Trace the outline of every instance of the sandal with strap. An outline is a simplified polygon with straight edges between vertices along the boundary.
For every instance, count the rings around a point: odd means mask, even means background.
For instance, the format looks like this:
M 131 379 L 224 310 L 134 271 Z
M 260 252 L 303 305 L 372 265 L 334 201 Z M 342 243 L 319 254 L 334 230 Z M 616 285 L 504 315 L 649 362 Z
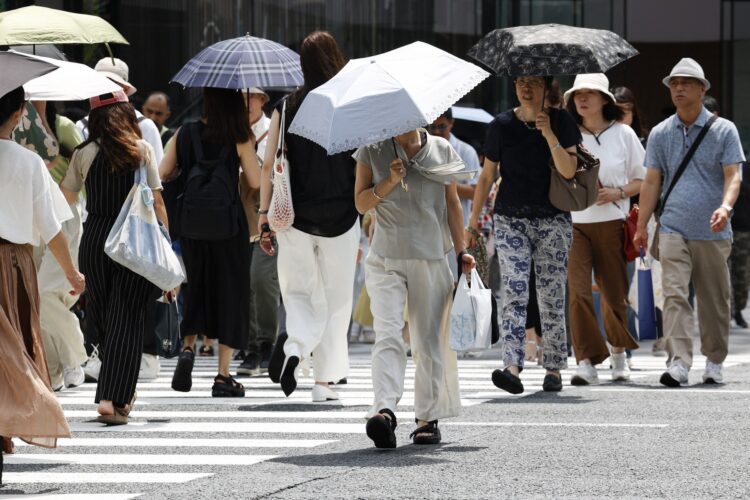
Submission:
M 395 432 L 397 425 L 397 420 L 395 414 L 389 409 L 385 408 L 380 410 L 377 414 L 368 420 L 366 426 L 366 432 L 368 437 L 373 440 L 376 448 L 396 448 L 397 444 Z
M 198 352 L 199 356 L 204 357 L 209 357 L 214 356 L 214 350 L 213 346 L 207 345 L 202 345 Z
M 113 404 L 114 414 L 110 415 L 99 415 L 96 420 L 109 426 L 116 425 L 126 425 L 129 420 L 129 416 L 134 406 L 135 401 L 137 397 L 137 392 L 134 391 L 130 401 L 126 406 L 117 406 Z
M 410 434 L 410 438 L 413 438 L 413 443 L 419 445 L 433 445 L 441 443 L 441 433 L 438 427 L 438 420 L 434 420 L 418 428 Z M 418 424 L 418 419 L 414 421 Z
M 214 384 L 212 388 L 212 397 L 245 397 L 245 387 L 230 376 L 227 377 L 217 374 L 214 380 Z

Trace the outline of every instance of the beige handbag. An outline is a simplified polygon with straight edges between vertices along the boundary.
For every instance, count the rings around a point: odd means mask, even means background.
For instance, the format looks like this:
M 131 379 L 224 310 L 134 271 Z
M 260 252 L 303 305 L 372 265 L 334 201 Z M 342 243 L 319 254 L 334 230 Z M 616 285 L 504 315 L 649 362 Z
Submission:
M 601 161 L 592 154 L 581 145 L 576 145 L 576 154 L 568 153 L 577 158 L 577 169 L 575 175 L 571 180 L 562 176 L 555 166 L 554 159 L 550 157 L 550 178 L 549 199 L 553 206 L 565 212 L 584 210 L 595 203 L 598 195 L 598 174 Z

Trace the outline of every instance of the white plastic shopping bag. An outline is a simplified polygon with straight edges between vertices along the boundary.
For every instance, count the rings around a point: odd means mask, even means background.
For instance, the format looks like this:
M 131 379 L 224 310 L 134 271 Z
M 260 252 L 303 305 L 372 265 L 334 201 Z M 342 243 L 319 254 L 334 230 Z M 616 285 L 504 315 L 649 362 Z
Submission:
M 178 258 L 171 247 L 171 242 L 165 227 L 159 223 L 155 215 L 153 194 L 147 183 L 146 166 L 141 166 L 135 174 L 135 181 L 119 215 L 112 228 L 105 243 L 104 251 L 111 259 L 148 280 L 162 290 L 170 290 L 180 285 L 185 277 Z
M 484 286 L 476 270 L 472 269 L 470 286 L 464 274 L 460 277 L 451 312 L 449 345 L 454 351 L 461 352 L 484 350 L 491 348 L 491 318 L 492 314 L 491 291 Z

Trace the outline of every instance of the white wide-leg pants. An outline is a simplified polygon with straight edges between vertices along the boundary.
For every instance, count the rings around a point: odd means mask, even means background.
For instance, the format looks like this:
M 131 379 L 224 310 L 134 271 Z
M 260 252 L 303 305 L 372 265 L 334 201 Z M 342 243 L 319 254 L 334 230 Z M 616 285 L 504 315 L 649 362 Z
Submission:
M 376 338 L 372 353 L 372 372 L 375 403 L 368 414 L 368 418 L 385 408 L 394 411 L 403 394 L 406 365 L 406 349 L 402 339 L 404 323 L 403 312 L 408 298 L 408 313 L 412 355 L 416 369 L 415 373 L 414 406 L 416 419 L 428 421 L 457 416 L 460 409 L 460 400 L 456 354 L 448 347 L 448 330 L 453 278 L 447 260 L 391 259 L 381 257 L 370 251 L 365 266 L 367 291 L 370 295 Z
M 313 367 L 315 380 L 324 382 L 335 381 L 347 377 L 349 364 L 347 336 L 352 310 L 354 280 L 360 233 L 358 220 L 350 230 L 340 236 L 329 238 L 311 235 L 293 228 L 277 234 L 279 249 L 277 264 L 280 289 L 287 316 L 286 327 L 288 338 L 284 346 L 285 356 L 299 356 L 301 360 L 313 353 Z

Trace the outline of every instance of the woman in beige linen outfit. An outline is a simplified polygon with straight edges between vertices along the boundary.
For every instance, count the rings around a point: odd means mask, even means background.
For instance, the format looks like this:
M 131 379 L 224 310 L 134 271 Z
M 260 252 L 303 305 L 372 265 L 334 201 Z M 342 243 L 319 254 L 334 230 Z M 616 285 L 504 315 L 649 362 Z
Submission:
M 58 187 L 54 185 L 41 158 L 10 140 L 10 135 L 21 115 L 24 102 L 24 90 L 20 87 L 0 98 L 0 212 L 0 444 L 4 452 L 12 452 L 11 437 L 17 436 L 31 444 L 47 447 L 56 447 L 56 438 L 69 436 L 70 432 L 61 408 L 51 388 L 40 329 L 39 296 L 35 267 L 32 258 L 32 245 L 46 244 L 63 269 L 74 293 L 81 293 L 85 285 L 84 277 L 78 272 L 71 258 L 61 224 L 72 216 Z
M 457 416 L 460 408 L 456 354 L 448 348 L 447 324 L 453 281 L 446 255 L 454 246 L 465 273 L 475 264 L 473 258 L 465 252 L 462 210 L 454 179 L 433 180 L 419 170 L 449 164 L 463 163 L 447 141 L 418 129 L 360 149 L 353 155 L 357 162 L 355 198 L 359 213 L 374 209 L 377 215 L 377 226 L 365 265 L 366 285 L 370 295 L 376 337 L 372 355 L 372 373 L 375 402 L 368 414 L 367 434 L 379 448 L 395 448 L 396 407 L 403 393 L 406 364 L 406 347 L 402 340 L 405 304 L 408 298 L 412 356 L 416 365 L 414 407 L 418 429 L 412 434 L 415 444 L 435 444 L 441 441 L 437 420 Z

